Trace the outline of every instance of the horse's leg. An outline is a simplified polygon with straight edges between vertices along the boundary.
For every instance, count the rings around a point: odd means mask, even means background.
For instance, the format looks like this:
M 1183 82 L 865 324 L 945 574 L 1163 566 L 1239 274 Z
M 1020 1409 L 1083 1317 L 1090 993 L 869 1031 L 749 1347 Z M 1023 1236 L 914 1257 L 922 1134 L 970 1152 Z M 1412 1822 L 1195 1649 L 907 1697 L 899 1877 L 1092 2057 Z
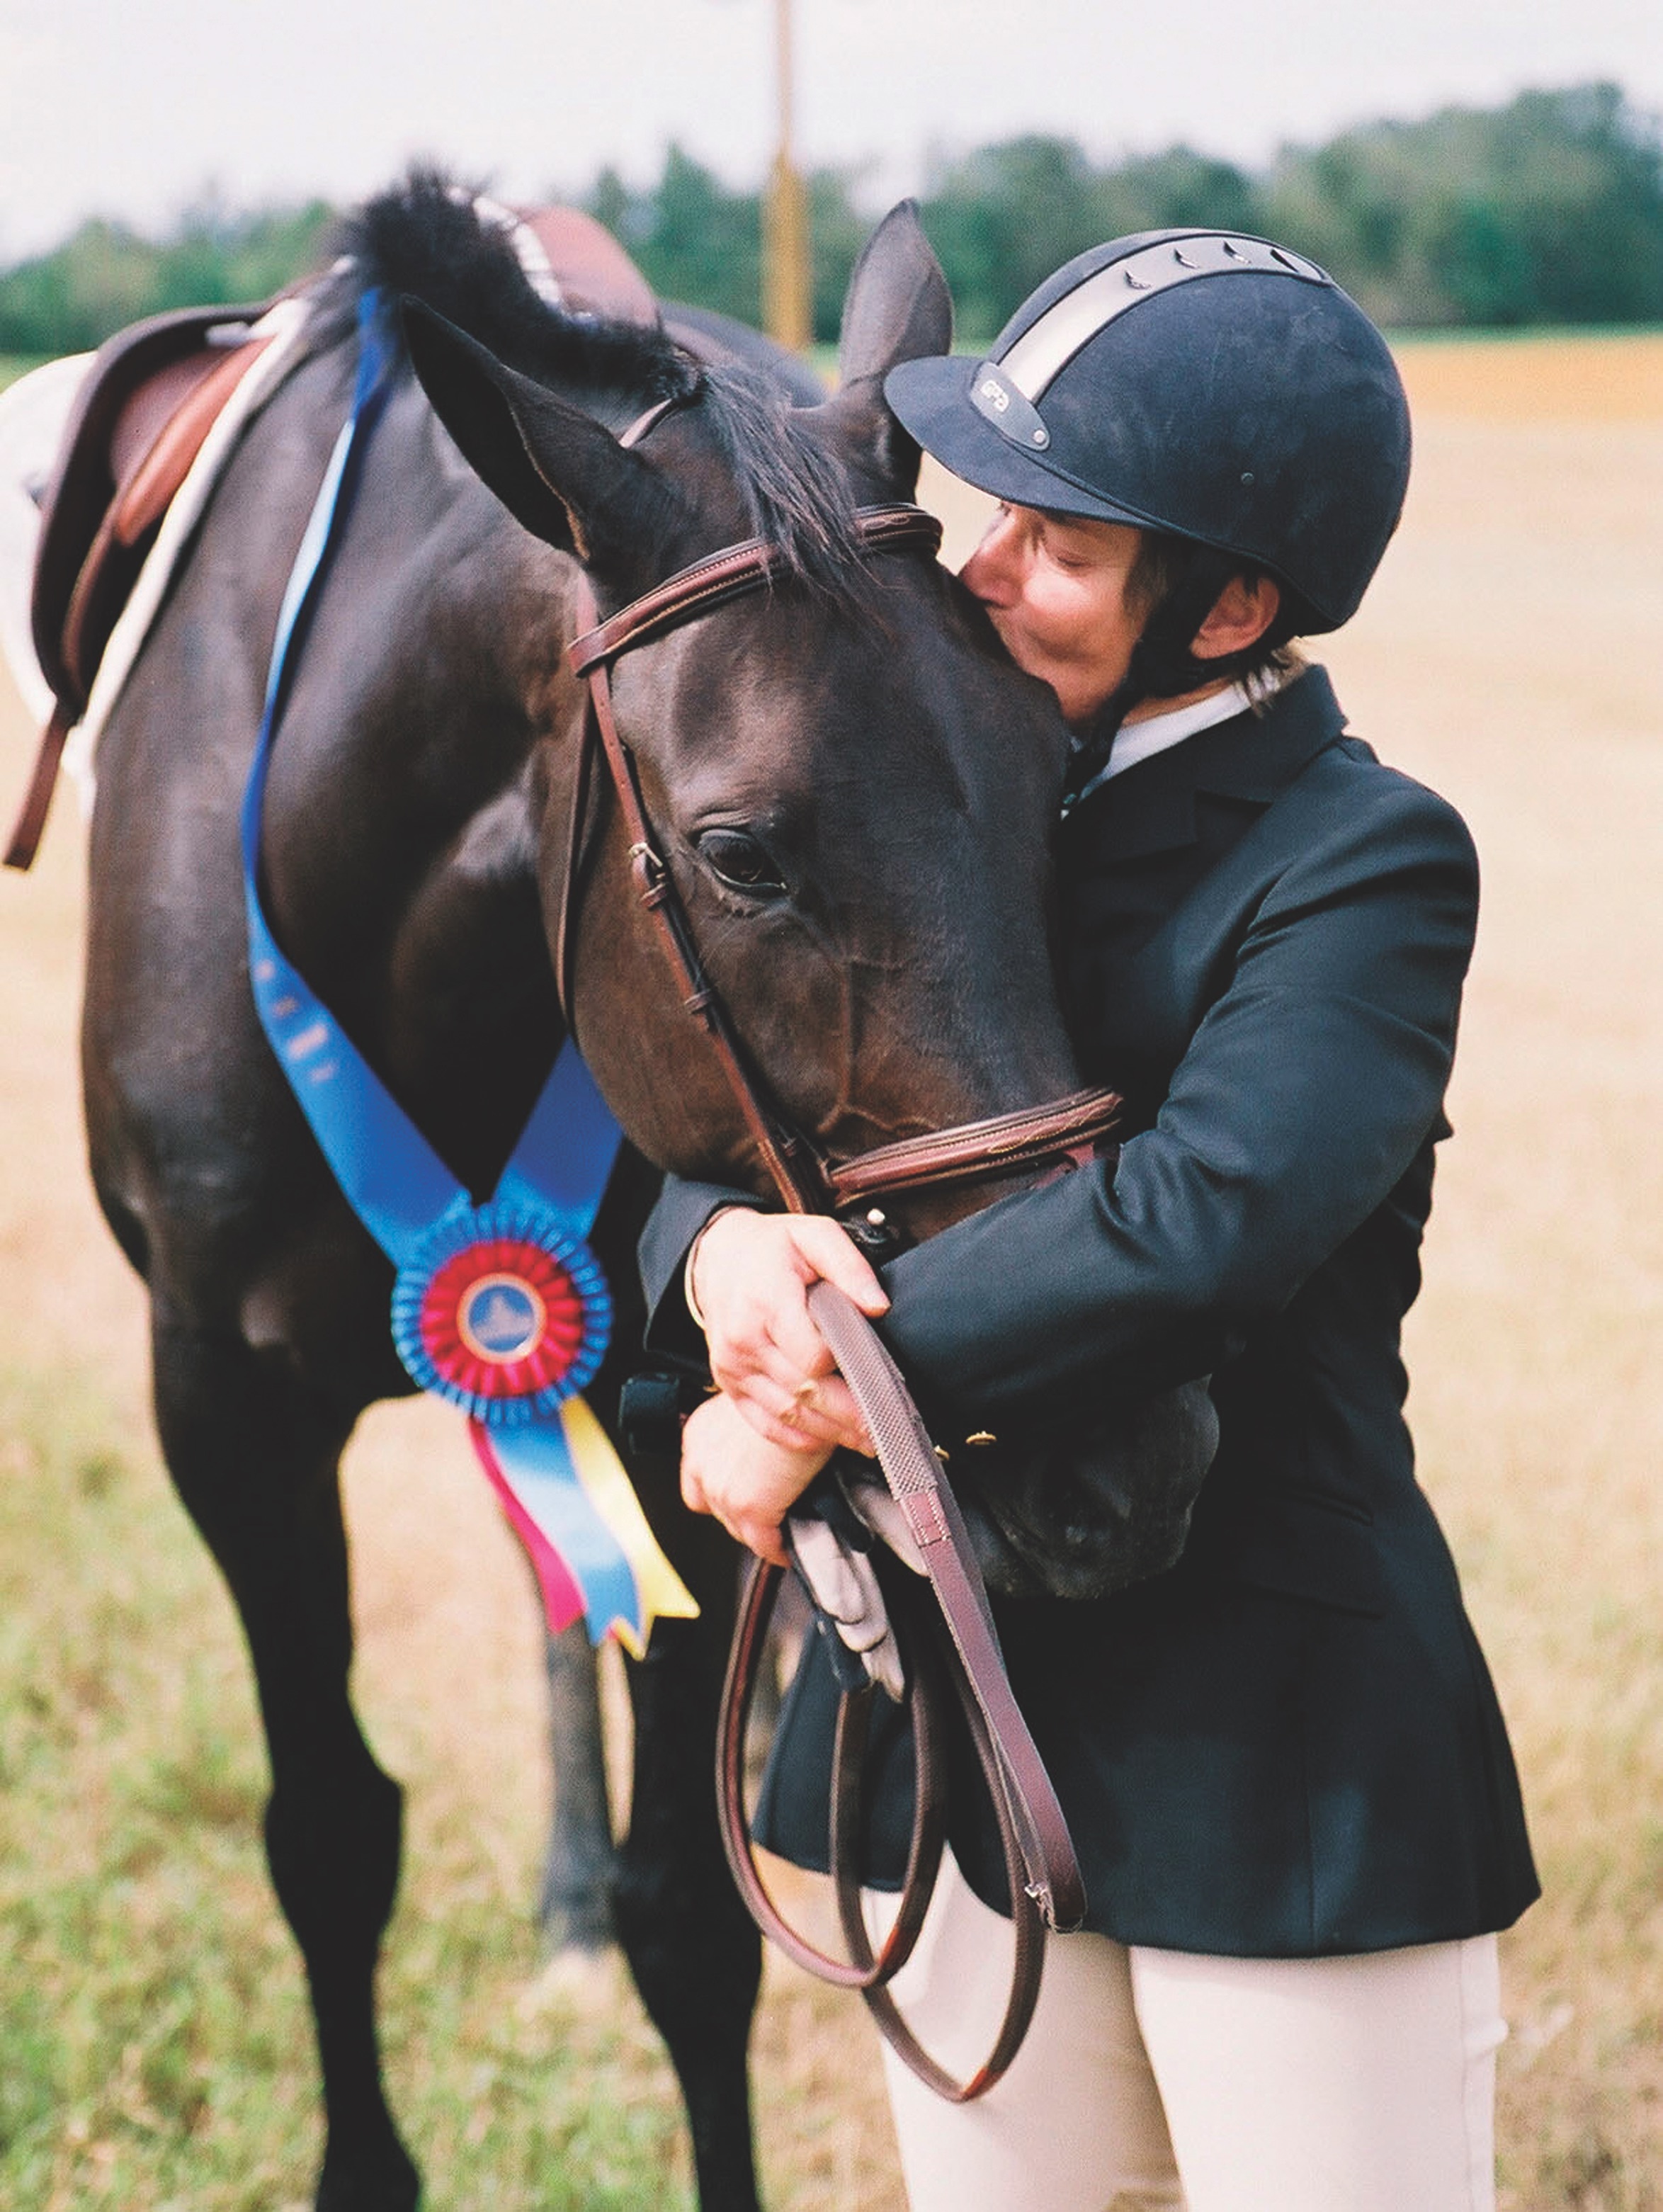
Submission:
M 735 1556 L 725 1542 L 706 1555 L 703 1572 L 694 1575 L 683 1557 L 677 1562 L 703 1608 L 699 1621 L 659 1620 L 644 1661 L 628 1667 L 634 1722 L 634 1786 L 629 1832 L 620 1852 L 615 1906 L 619 1934 L 638 1987 L 676 2065 L 689 2115 L 702 2212 L 755 2212 L 757 2203 L 745 2057 L 761 1973 L 760 1942 L 736 1891 L 723 1854 L 715 1816 L 713 1768 L 717 1711 L 735 1593 Z
M 316 2020 L 328 2136 L 316 2202 L 319 2212 L 410 2212 L 420 2197 L 419 2178 L 391 2121 L 383 2092 L 372 1991 L 379 1942 L 395 1898 L 400 1856 L 402 1790 L 375 1763 L 348 1698 L 351 1646 L 347 1557 L 336 1466 L 356 1409 L 327 1401 L 275 1357 L 255 1353 L 238 1333 L 215 1331 L 158 1309 L 152 1330 L 156 1415 L 165 1455 L 182 1498 L 224 1574 L 243 1621 L 255 1672 L 274 1781 L 264 1823 L 267 1855 L 276 1892 L 303 1954 Z
M 546 1641 L 554 1784 L 550 1837 L 537 1910 L 539 1925 L 551 1950 L 593 1954 L 604 1950 L 614 1940 L 612 1900 L 616 1860 L 609 1806 L 597 1661 L 586 1624 L 580 1621 Z

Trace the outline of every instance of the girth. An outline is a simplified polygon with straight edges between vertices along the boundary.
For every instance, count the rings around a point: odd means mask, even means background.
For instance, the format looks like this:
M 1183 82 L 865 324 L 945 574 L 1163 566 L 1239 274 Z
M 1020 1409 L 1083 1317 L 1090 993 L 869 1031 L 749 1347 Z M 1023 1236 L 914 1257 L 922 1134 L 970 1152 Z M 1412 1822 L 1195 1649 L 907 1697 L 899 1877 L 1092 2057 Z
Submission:
M 884 1477 L 924 1560 L 948 1644 L 938 1655 L 930 1619 L 914 1619 L 908 1632 L 907 1689 L 919 1773 L 913 1826 L 900 1913 L 876 1954 L 863 1922 L 856 1855 L 862 1761 L 872 1688 L 845 1692 L 839 1706 L 829 1850 L 848 1960 L 828 1958 L 786 1924 L 768 1895 L 749 1836 L 742 1791 L 746 1723 L 780 1570 L 750 1560 L 725 1687 L 718 1753 L 719 1808 L 725 1850 L 742 1894 L 759 1926 L 795 1960 L 822 1978 L 859 1990 L 898 2056 L 938 2094 L 956 2102 L 980 2096 L 1002 2075 L 1020 2045 L 1039 1995 L 1045 1929 L 1077 1926 L 1086 1903 L 1065 1818 L 1009 1684 L 986 1593 L 957 1504 L 899 1372 L 863 1316 L 829 1284 L 820 1282 L 810 1292 L 811 1310 L 871 1427 Z M 572 838 L 559 920 L 558 979 L 568 1022 L 584 821 L 592 758 L 598 746 L 624 820 L 633 878 L 689 1013 L 704 1026 L 754 1143 L 787 1210 L 841 1213 L 908 1189 L 1078 1163 L 1115 1124 L 1121 1100 L 1108 1090 L 1083 1090 L 1058 1101 L 888 1145 L 835 1164 L 784 1116 L 750 1059 L 700 957 L 690 921 L 646 809 L 635 763 L 614 717 L 609 669 L 619 655 L 774 581 L 782 563 L 776 550 L 755 538 L 724 550 L 679 573 L 602 622 L 586 575 L 579 581 L 581 634 L 567 649 L 568 664 L 589 685 L 574 790 Z M 942 1673 L 951 1678 L 991 1794 L 1004 1849 L 1017 1956 L 1004 2018 L 988 2060 L 965 2082 L 956 2081 L 916 2043 L 886 1988 L 914 1947 L 937 1875 L 944 1826 Z M 871 552 L 938 550 L 940 525 L 916 507 L 895 503 L 858 511 L 860 543 Z M 661 409 L 638 422 L 624 442 L 640 437 Z

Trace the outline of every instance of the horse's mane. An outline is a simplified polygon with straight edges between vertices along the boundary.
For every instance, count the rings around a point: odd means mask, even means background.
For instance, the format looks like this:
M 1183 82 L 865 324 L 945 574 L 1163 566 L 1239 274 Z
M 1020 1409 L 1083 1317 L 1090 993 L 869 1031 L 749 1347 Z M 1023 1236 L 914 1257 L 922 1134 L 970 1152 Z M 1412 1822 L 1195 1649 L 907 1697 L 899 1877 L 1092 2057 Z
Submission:
M 367 201 L 344 220 L 335 235 L 336 264 L 319 297 L 320 341 L 333 343 L 348 334 L 361 296 L 371 289 L 422 299 L 525 374 L 572 393 L 604 414 L 630 416 L 662 399 L 698 397 L 703 417 L 718 442 L 747 509 L 750 532 L 779 548 L 793 574 L 844 600 L 858 596 L 861 574 L 852 496 L 842 471 L 817 441 L 793 424 L 791 397 L 749 368 L 696 362 L 663 327 L 571 314 L 540 295 L 528 278 L 506 230 L 475 206 L 476 195 L 437 169 L 417 167 L 397 185 Z

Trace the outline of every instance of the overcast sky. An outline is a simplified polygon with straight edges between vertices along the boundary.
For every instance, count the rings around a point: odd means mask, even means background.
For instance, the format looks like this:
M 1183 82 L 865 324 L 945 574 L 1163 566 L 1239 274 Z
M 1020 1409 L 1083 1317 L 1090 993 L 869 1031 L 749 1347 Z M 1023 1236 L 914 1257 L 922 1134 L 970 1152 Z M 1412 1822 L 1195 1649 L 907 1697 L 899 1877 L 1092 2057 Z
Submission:
M 166 223 L 211 185 L 232 203 L 361 195 L 423 153 L 523 198 L 585 183 L 604 160 L 640 179 L 652 173 L 671 137 L 733 180 L 754 181 L 768 157 L 774 129 L 773 0 L 0 0 L 0 264 L 54 242 L 86 213 L 113 213 L 147 228 Z M 1663 8 L 1657 0 L 796 0 L 800 150 L 807 161 L 868 164 L 871 198 L 917 185 L 931 147 L 961 148 L 1032 128 L 1074 133 L 1098 155 L 1158 147 L 1179 137 L 1252 164 L 1289 139 L 1313 139 L 1379 114 L 1412 116 L 1448 101 L 1496 102 L 1519 88 L 1614 76 L 1645 106 L 1663 109 Z

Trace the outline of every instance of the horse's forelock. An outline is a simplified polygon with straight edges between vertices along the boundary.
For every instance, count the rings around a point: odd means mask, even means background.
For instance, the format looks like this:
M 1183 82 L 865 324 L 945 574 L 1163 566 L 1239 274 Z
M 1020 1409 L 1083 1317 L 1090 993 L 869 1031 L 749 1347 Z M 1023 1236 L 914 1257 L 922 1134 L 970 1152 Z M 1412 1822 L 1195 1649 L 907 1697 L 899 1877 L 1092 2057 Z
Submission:
M 792 575 L 852 608 L 865 604 L 865 571 L 855 528 L 855 505 L 846 471 L 831 453 L 798 427 L 791 398 L 749 369 L 727 367 L 706 371 L 702 409 L 745 505 L 750 534 L 778 548 Z

